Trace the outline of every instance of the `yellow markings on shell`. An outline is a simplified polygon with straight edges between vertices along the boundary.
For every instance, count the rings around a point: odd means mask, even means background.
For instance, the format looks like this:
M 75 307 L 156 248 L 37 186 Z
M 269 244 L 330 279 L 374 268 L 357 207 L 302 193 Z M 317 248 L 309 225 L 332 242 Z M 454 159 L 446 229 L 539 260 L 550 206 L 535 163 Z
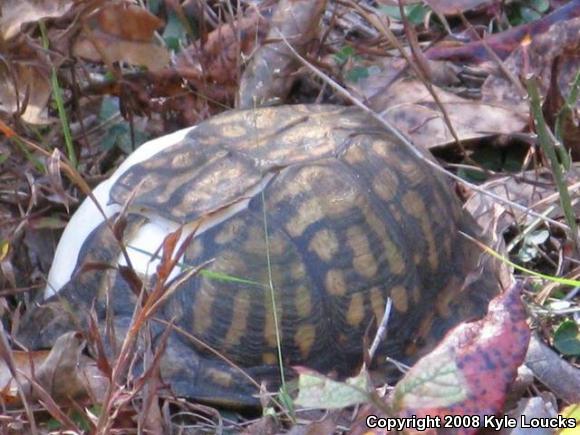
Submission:
M 371 251 L 370 244 L 367 236 L 360 226 L 352 226 L 347 229 L 347 244 L 353 252 L 353 267 L 359 274 L 367 278 L 371 278 L 376 275 L 378 268 L 377 262 Z
M 405 270 L 405 265 L 401 253 L 389 235 L 387 231 L 385 223 L 372 211 L 365 211 L 364 213 L 366 221 L 382 243 L 383 247 L 383 252 L 387 259 L 390 272 L 395 275 L 401 275 Z
M 309 324 L 305 324 L 298 327 L 296 332 L 294 338 L 295 345 L 299 348 L 302 358 L 306 359 L 309 355 L 316 338 L 316 329 L 314 325 Z
M 361 322 L 365 316 L 364 301 L 362 293 L 355 293 L 351 298 L 347 312 L 346 317 L 347 323 L 351 326 L 355 327 L 359 326 Z
M 325 287 L 328 294 L 335 296 L 344 296 L 347 292 L 347 287 L 345 278 L 343 270 L 337 269 L 332 269 L 327 272 L 325 279 Z
M 373 189 L 376 194 L 384 201 L 389 201 L 393 200 L 397 193 L 399 182 L 399 180 L 395 173 L 389 168 L 385 168 L 378 174 L 374 177 L 373 182 Z
M 311 293 L 307 287 L 303 285 L 300 286 L 295 289 L 295 300 L 294 300 L 296 311 L 301 318 L 306 318 L 311 315 L 312 310 L 312 306 Z
M 237 252 L 229 250 L 224 250 L 219 257 L 216 258 L 213 269 L 216 272 L 228 275 L 249 279 L 253 279 L 248 276 L 247 269 L 247 263 L 243 257 Z
M 314 252 L 322 261 L 328 262 L 332 260 L 338 252 L 339 246 L 338 238 L 334 232 L 327 228 L 323 228 L 315 233 L 310 242 L 308 248 L 309 250 Z
M 233 317 L 225 337 L 225 342 L 226 346 L 235 346 L 240 344 L 240 339 L 246 332 L 251 304 L 250 294 L 246 291 L 242 290 L 235 296 L 233 308 Z
M 284 254 L 288 249 L 287 243 L 279 233 L 273 232 L 271 228 L 269 228 L 269 241 L 268 248 L 271 256 L 280 256 Z
M 277 345 L 276 328 L 272 302 L 269 289 L 266 289 L 264 297 L 265 320 L 264 331 L 264 337 L 266 344 L 270 347 L 276 347 Z M 280 304 L 277 298 L 277 315 L 279 322 L 282 317 L 281 309 Z M 280 335 L 282 332 L 280 329 Z
M 290 268 L 290 276 L 296 281 L 302 281 L 305 279 L 306 275 L 306 269 L 304 263 L 300 261 L 295 261 L 291 263 Z
M 301 236 L 308 226 L 324 218 L 325 214 L 321 206 L 319 198 L 310 198 L 300 204 L 296 213 L 288 221 L 285 226 L 289 234 L 293 237 L 297 237 Z
M 245 180 L 256 174 L 249 174 L 246 167 L 239 162 L 235 161 L 228 161 L 228 165 L 217 165 L 212 161 L 209 165 L 219 171 L 214 171 L 205 177 L 196 177 L 195 187 L 191 189 L 183 195 L 183 204 L 194 204 L 199 202 L 209 200 L 215 193 L 216 185 L 220 184 L 225 187 L 225 182 L 229 182 L 228 187 L 231 190 L 241 178 Z M 179 178 L 179 183 L 169 183 L 170 187 L 165 189 L 162 198 L 171 197 L 178 188 L 191 182 L 191 174 L 187 172 L 184 176 Z
M 230 123 L 224 125 L 221 130 L 222 135 L 227 138 L 238 138 L 244 136 L 248 134 L 248 130 L 242 126 Z
M 268 365 L 273 365 L 277 364 L 278 360 L 275 354 L 271 352 L 266 352 L 262 354 L 262 360 L 263 364 Z
M 415 186 L 419 184 L 425 180 L 425 170 L 422 166 L 418 164 L 416 160 L 412 160 L 401 159 L 399 162 L 399 166 L 404 174 L 406 179 L 409 181 L 410 185 Z
M 169 165 L 165 161 L 162 168 L 170 168 L 174 170 L 179 169 L 190 167 L 192 166 L 192 161 L 191 154 L 187 153 L 181 153 L 179 152 L 174 154 Z M 154 160 L 156 159 L 151 159 Z
M 386 159 L 391 160 L 392 158 L 391 152 L 392 144 L 392 143 L 384 141 L 375 141 L 372 145 L 372 149 L 377 155 Z
M 400 285 L 396 285 L 391 289 L 390 294 L 391 299 L 394 307 L 398 312 L 403 313 L 407 312 L 409 303 L 407 291 L 404 287 Z
M 219 233 L 215 237 L 214 241 L 218 244 L 222 245 L 231 242 L 236 236 L 238 234 L 244 223 L 241 219 L 231 219 L 225 223 Z
M 210 378 L 212 382 L 218 385 L 225 387 L 233 387 L 233 378 L 232 374 L 225 371 L 213 368 L 206 368 L 206 375 Z
M 195 298 L 193 308 L 194 312 L 193 319 L 193 329 L 194 333 L 200 335 L 205 333 L 210 328 L 212 321 L 212 317 L 211 313 L 213 304 L 215 299 L 214 295 L 208 292 L 211 291 L 209 286 L 205 286 L 200 289 Z
M 416 218 L 419 222 L 422 230 L 422 234 L 427 243 L 428 259 L 431 270 L 437 270 L 439 263 L 439 257 L 432 227 L 430 223 L 430 216 L 427 215 L 427 208 L 423 200 L 417 192 L 412 190 L 404 193 L 402 200 L 402 206 L 408 214 Z
M 352 164 L 360 163 L 366 160 L 366 154 L 361 145 L 357 144 L 352 144 L 348 149 L 344 156 L 344 160 L 349 163 Z
M 382 293 L 381 289 L 377 287 L 373 287 L 370 291 L 370 298 L 372 310 L 376 319 L 377 323 L 380 323 L 383 317 L 385 309 L 385 300 Z
M 266 154 L 268 160 L 275 162 L 296 163 L 310 159 L 321 157 L 334 151 L 336 144 L 332 140 L 327 137 L 330 135 L 328 128 L 313 128 L 310 126 L 304 128 L 296 126 L 276 138 L 276 146 L 268 148 Z M 297 147 L 297 144 L 317 144 L 316 148 L 307 146 Z

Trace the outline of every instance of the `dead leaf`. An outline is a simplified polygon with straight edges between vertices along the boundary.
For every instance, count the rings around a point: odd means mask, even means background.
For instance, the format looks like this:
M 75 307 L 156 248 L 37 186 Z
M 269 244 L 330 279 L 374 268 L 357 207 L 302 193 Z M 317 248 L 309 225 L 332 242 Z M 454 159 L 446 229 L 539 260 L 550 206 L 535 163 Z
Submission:
M 18 374 L 22 375 L 21 380 L 24 390 L 34 398 L 39 398 L 36 388 L 28 379 L 34 379 L 56 402 L 65 402 L 70 399 L 76 399 L 90 397 L 98 402 L 103 399 L 107 384 L 107 378 L 98 370 L 94 361 L 81 353 L 83 344 L 78 333 L 70 332 L 59 337 L 51 351 L 37 351 L 31 352 L 13 351 L 13 358 Z M 0 359 L 0 393 L 5 402 L 17 406 L 21 405 L 14 380 L 4 359 Z
M 27 22 L 34 22 L 46 17 L 59 17 L 65 15 L 74 3 L 70 0 L 4 0 L 0 5 L 0 33 L 5 41 L 17 35 L 20 31 L 21 25 Z
M 578 55 L 580 48 L 580 41 L 578 37 L 580 30 L 580 16 L 551 26 L 548 30 L 538 34 L 533 34 L 532 38 L 516 47 L 511 54 L 504 62 L 504 66 L 516 78 L 533 76 L 538 77 L 542 95 L 546 95 L 552 79 L 552 66 L 557 56 L 564 56 L 570 60 L 562 71 L 562 77 L 556 79 L 560 86 L 560 94 L 568 95 L 573 77 L 580 68 L 580 59 Z M 498 69 L 487 78 L 482 87 L 482 101 L 501 103 L 515 111 L 524 114 L 529 113 L 529 105 L 527 99 L 527 92 L 524 96 L 517 88 L 517 85 Z
M 393 408 L 400 417 L 453 416 L 479 416 L 482 420 L 485 415 L 495 415 L 503 409 L 507 391 L 515 378 L 518 366 L 523 362 L 530 336 L 526 313 L 520 295 L 521 285 L 516 284 L 491 301 L 488 313 L 483 320 L 462 324 L 450 331 L 436 349 L 416 363 L 397 385 L 391 400 Z M 449 429 L 446 433 L 472 434 L 477 428 L 464 427 L 460 429 Z
M 90 17 L 90 24 L 96 24 L 97 28 L 105 33 L 123 40 L 147 42 L 151 41 L 155 31 L 163 26 L 163 21 L 158 18 L 145 9 L 136 5 L 122 1 L 120 2 L 110 2 L 98 10 L 95 14 Z
M 559 197 L 553 177 L 549 170 L 534 170 L 525 172 L 518 177 L 511 176 L 498 178 L 485 183 L 481 187 L 487 191 L 511 201 L 530 208 L 537 213 L 543 213 L 550 207 L 555 207 L 548 217 L 560 216 L 562 212 L 559 201 Z M 501 234 L 513 224 L 525 225 L 536 218 L 517 208 L 505 206 L 489 196 L 479 192 L 473 192 L 465 204 L 465 208 L 478 222 L 481 227 L 486 228 L 490 227 L 490 223 L 495 222 L 495 234 Z M 567 174 L 567 181 L 571 195 L 577 195 L 580 188 L 580 165 L 574 164 Z M 576 204 L 574 208 L 577 214 L 580 214 L 580 204 Z
M 26 62 L 13 62 L 8 67 L 6 63 L 0 63 L 0 111 L 10 114 L 20 113 L 21 120 L 33 124 L 46 124 L 50 122 L 47 112 L 47 104 L 49 100 L 51 92 L 51 88 L 47 70 L 36 66 L 29 58 Z
M 139 6 L 123 2 L 110 2 L 105 4 L 87 18 L 80 37 L 75 42 L 73 48 L 73 54 L 95 62 L 102 61 L 109 63 L 123 61 L 133 65 L 144 66 L 153 71 L 157 71 L 165 67 L 170 62 L 169 52 L 163 47 L 154 42 L 154 31 L 162 26 L 162 21 Z
M 269 29 L 270 23 L 265 17 L 271 14 L 267 11 L 257 11 L 251 10 L 247 15 L 232 21 L 222 24 L 207 35 L 207 40 L 195 42 L 180 52 L 176 57 L 175 64 L 177 69 L 190 80 L 202 85 L 206 82 L 238 87 L 240 62 L 244 57 L 250 56 L 256 45 L 260 43 L 266 36 Z
M 268 34 L 268 42 L 257 51 L 243 74 L 240 84 L 238 108 L 250 108 L 279 101 L 284 101 L 294 82 L 291 77 L 300 64 L 282 38 L 286 39 L 291 46 L 299 53 L 304 54 L 311 43 L 315 41 L 318 36 L 320 20 L 326 8 L 326 0 L 283 0 L 278 3 L 272 19 L 271 29 Z
M 38 366 L 34 374 L 37 381 L 51 396 L 56 402 L 65 402 L 71 399 L 77 399 L 85 397 L 92 397 L 98 400 L 103 398 L 106 388 L 107 381 L 103 374 L 99 372 L 94 361 L 81 353 L 85 345 L 80 334 L 73 332 L 68 332 L 59 337 L 45 360 Z M 33 397 L 38 396 L 33 387 Z
M 17 387 L 8 365 L 4 358 L 0 358 L 0 396 L 7 405 L 17 406 L 21 404 L 20 398 L 18 395 Z M 36 351 L 32 352 L 12 351 L 12 359 L 14 362 L 15 368 L 18 373 L 23 373 L 30 376 L 31 372 L 31 362 L 37 367 L 45 360 L 48 355 L 49 351 Z M 21 378 L 21 382 L 25 382 L 25 378 Z
M 369 103 L 370 107 L 379 112 L 396 127 L 411 137 L 415 143 L 426 148 L 433 148 L 455 142 L 445 122 L 441 111 L 424 85 L 418 80 L 405 79 L 398 81 L 382 92 L 376 94 Z M 509 134 L 523 130 L 527 124 L 527 114 L 514 113 L 512 109 L 496 103 L 487 103 L 465 99 L 436 87 L 435 89 L 451 120 L 453 126 L 461 141 L 484 137 L 493 134 Z

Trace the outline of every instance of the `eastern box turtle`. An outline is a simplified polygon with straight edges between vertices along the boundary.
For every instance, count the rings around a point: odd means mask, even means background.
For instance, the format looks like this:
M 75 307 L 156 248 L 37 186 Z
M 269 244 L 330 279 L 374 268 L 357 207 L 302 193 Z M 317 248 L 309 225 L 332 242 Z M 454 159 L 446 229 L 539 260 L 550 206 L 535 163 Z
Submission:
M 342 378 L 354 373 L 362 364 L 364 337 L 373 337 L 390 296 L 394 308 L 389 320 L 387 340 L 380 345 L 374 366 L 383 368 L 386 355 L 410 363 L 453 325 L 485 314 L 488 300 L 498 291 L 498 281 L 490 269 L 482 271 L 478 264 L 480 249 L 459 232 L 479 237 L 480 229 L 462 207 L 443 177 L 382 128 L 378 122 L 354 108 L 320 105 L 296 105 L 226 112 L 203 123 L 147 143 L 130 156 L 119 169 L 93 192 L 111 219 L 128 206 L 124 236 L 133 268 L 154 283 L 159 248 L 167 234 L 183 226 L 183 234 L 199 225 L 179 264 L 185 269 L 208 262 L 204 273 L 186 278 L 160 307 L 155 317 L 168 320 L 228 358 L 258 381 L 269 381 L 272 389 L 279 376 L 276 330 L 270 282 L 274 290 L 284 366 L 305 366 Z M 108 309 L 113 315 L 117 337 L 126 333 L 137 297 L 116 268 L 86 267 L 89 263 L 126 264 L 117 242 L 90 198 L 74 214 L 60 241 L 49 278 L 46 304 L 32 311 L 22 335 L 32 347 L 48 346 L 60 333 L 72 328 L 71 312 L 81 317 L 94 304 L 98 318 L 103 324 Z M 208 402 L 255 406 L 258 390 L 235 367 L 178 331 L 170 333 L 161 366 L 161 374 L 177 394 Z M 161 337 L 168 324 L 152 321 L 153 337 Z M 57 308 L 66 300 L 67 309 Z

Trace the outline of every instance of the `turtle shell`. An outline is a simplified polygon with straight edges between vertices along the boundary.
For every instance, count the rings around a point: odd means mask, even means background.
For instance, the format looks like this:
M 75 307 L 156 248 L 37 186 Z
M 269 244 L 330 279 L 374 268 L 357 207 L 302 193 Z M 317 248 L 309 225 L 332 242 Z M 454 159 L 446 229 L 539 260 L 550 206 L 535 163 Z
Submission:
M 380 345 L 374 366 L 382 368 L 386 356 L 409 363 L 428 348 L 451 326 L 483 315 L 498 286 L 492 270 L 478 270 L 479 248 L 459 233 L 480 237 L 480 230 L 463 209 L 444 178 L 415 153 L 390 135 L 377 122 L 354 108 L 318 105 L 297 105 L 225 112 L 156 147 L 147 145 L 96 191 L 112 221 L 122 207 L 128 208 L 124 239 L 133 267 L 154 284 L 159 247 L 167 233 L 181 227 L 184 234 L 197 229 L 172 277 L 176 277 L 174 288 L 155 316 L 174 324 L 161 364 L 161 374 L 178 394 L 206 401 L 239 405 L 256 404 L 257 387 L 245 375 L 274 384 L 279 377 L 277 327 L 284 366 L 304 366 L 340 377 L 351 375 L 362 364 L 365 336 L 371 341 L 390 297 L 393 305 L 386 340 Z M 89 268 L 88 263 L 126 264 L 115 237 L 90 200 L 86 201 L 71 221 L 59 245 L 48 287 L 67 282 L 47 304 L 66 302 L 81 314 L 94 304 L 100 321 L 112 312 L 119 337 L 126 333 L 137 297 L 117 269 Z M 33 342 L 38 346 L 69 327 L 55 318 L 54 309 L 49 316 L 36 316 Z M 180 280 L 179 274 L 204 263 L 203 272 Z M 153 322 L 154 335 L 161 336 L 168 323 Z

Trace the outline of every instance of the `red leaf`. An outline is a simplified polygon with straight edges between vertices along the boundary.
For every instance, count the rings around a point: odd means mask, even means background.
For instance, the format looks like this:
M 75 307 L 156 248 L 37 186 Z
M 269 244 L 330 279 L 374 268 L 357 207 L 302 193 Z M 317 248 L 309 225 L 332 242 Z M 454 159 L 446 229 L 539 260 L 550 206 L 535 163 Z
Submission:
M 460 416 L 464 415 L 479 416 L 479 422 L 483 422 L 485 416 L 493 416 L 502 410 L 508 389 L 515 378 L 518 366 L 523 362 L 529 342 L 530 332 L 526 320 L 526 313 L 520 297 L 520 285 L 516 284 L 491 301 L 487 316 L 479 321 L 462 324 L 450 331 L 437 348 L 415 364 L 402 380 L 398 383 L 393 396 L 393 406 L 400 417 L 428 417 L 440 416 L 442 425 L 446 422 L 444 416 Z M 455 427 L 440 431 L 439 433 L 472 434 L 478 429 L 460 424 Z M 463 421 L 478 422 L 477 417 Z

